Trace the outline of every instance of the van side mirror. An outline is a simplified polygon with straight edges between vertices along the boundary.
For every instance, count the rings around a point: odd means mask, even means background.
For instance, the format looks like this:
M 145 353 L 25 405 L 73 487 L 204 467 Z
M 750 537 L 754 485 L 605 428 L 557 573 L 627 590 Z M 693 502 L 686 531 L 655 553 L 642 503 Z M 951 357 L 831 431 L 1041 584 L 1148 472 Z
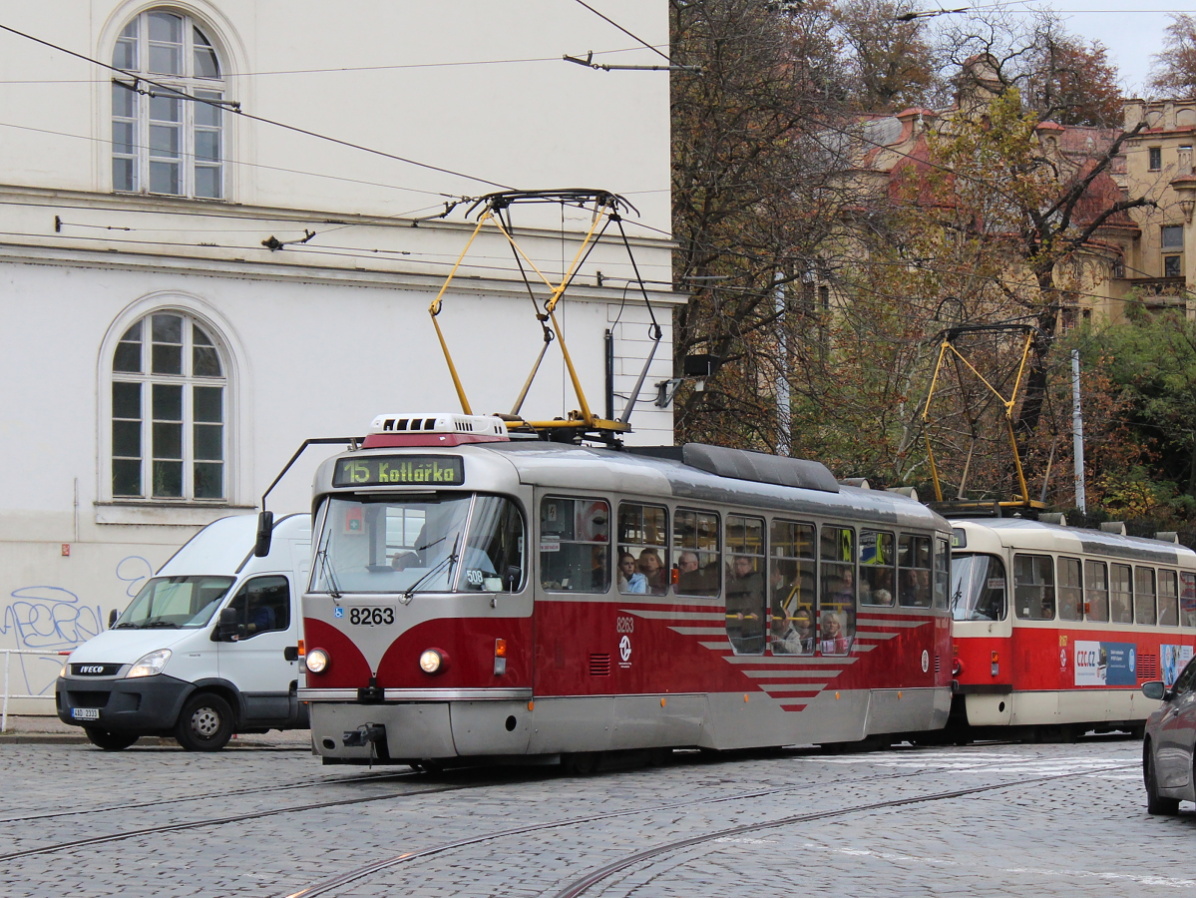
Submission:
M 115 624 L 119 616 L 118 612 L 115 608 L 111 609 L 108 618 L 108 628 L 111 629 Z
M 1146 697 L 1153 700 L 1164 700 L 1166 693 L 1165 684 L 1161 681 L 1149 681 L 1141 685 L 1141 691 Z
M 264 557 L 269 554 L 271 546 L 274 521 L 274 516 L 272 512 L 263 510 L 259 515 L 254 553 L 255 557 Z
M 237 613 L 235 608 L 227 607 L 220 611 L 214 637 L 215 641 L 234 641 L 239 637 L 241 629 L 237 621 Z

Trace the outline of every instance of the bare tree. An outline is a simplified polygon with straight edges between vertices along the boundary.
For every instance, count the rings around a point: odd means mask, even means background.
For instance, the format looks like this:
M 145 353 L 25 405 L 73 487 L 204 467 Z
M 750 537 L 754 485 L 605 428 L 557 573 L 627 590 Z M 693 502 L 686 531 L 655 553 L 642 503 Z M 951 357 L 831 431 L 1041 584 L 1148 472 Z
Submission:
M 1189 14 L 1173 14 L 1164 39 L 1164 50 L 1154 57 L 1156 73 L 1150 83 L 1152 87 L 1176 97 L 1196 96 L 1196 16 Z

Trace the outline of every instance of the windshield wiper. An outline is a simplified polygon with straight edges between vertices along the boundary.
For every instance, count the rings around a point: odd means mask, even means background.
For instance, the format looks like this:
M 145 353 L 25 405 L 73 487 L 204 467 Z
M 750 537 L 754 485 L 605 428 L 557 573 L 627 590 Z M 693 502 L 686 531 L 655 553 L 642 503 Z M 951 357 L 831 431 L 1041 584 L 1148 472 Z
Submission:
M 404 593 L 404 597 L 408 602 L 412 599 L 415 592 L 419 586 L 443 569 L 446 565 L 450 565 L 456 562 L 458 557 L 457 550 L 460 538 L 460 533 L 454 539 L 452 551 L 413 583 Z M 443 537 L 436 542 L 443 541 Z
M 321 543 L 321 547 L 317 554 L 320 564 L 322 574 L 329 588 L 329 594 L 334 601 L 340 599 L 342 595 L 333 567 L 329 561 L 327 549 L 331 534 L 331 529 L 325 531 L 324 537 Z
M 144 628 L 171 628 L 178 629 L 179 625 L 173 622 L 159 619 L 146 621 L 143 625 Z

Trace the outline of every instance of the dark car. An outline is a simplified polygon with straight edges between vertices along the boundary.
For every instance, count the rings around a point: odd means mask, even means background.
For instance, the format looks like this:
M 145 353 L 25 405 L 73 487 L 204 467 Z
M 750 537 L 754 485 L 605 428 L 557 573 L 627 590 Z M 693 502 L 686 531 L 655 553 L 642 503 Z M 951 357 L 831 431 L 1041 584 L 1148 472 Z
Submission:
M 1161 680 L 1143 683 L 1142 691 L 1146 697 L 1163 701 L 1160 707 L 1152 713 L 1146 724 L 1143 751 L 1143 772 L 1149 814 L 1176 815 L 1180 800 L 1196 801 L 1196 771 L 1194 765 L 1196 738 L 1196 656 L 1184 668 L 1169 690 Z

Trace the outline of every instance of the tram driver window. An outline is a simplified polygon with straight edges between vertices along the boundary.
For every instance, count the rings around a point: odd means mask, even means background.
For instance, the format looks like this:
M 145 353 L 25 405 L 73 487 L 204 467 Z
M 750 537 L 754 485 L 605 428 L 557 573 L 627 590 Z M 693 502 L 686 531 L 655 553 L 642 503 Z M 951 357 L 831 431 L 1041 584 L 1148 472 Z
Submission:
M 545 590 L 602 593 L 609 590 L 611 565 L 610 548 L 610 506 L 604 499 L 547 497 L 541 503 L 539 544 L 541 585 Z
M 1006 577 L 1005 566 L 1000 557 L 992 555 L 970 554 L 957 554 L 951 562 L 951 588 L 950 603 L 953 619 L 959 621 L 993 621 L 1005 619 L 1007 611 L 1006 598 Z
M 1055 615 L 1054 567 L 1052 557 L 1044 555 L 1031 555 L 1018 553 L 1014 557 L 1014 603 L 1017 617 L 1027 620 L 1053 620 Z

